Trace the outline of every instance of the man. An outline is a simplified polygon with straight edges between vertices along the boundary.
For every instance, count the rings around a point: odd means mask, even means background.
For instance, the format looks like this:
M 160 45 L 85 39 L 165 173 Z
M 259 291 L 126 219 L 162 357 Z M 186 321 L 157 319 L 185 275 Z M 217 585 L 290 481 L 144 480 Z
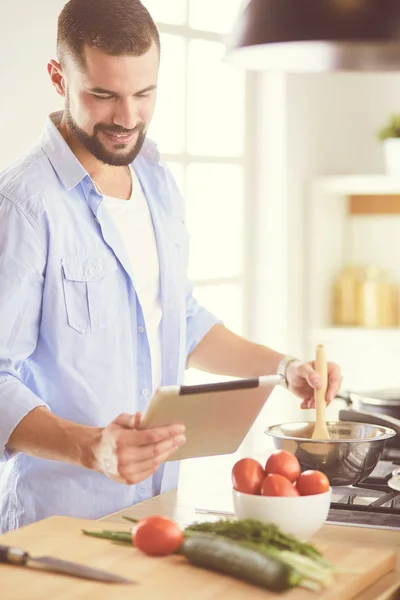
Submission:
M 235 336 L 194 300 L 186 275 L 188 247 L 181 199 L 175 184 L 146 133 L 155 106 L 160 50 L 159 35 L 152 19 L 139 0 L 69 0 L 59 17 L 57 60 L 51 60 L 47 69 L 57 93 L 65 99 L 65 111 L 51 115 L 40 142 L 28 155 L 0 174 L 0 459 L 4 462 L 0 490 L 0 530 L 4 532 L 55 513 L 96 519 L 177 486 L 179 464 L 165 461 L 186 439 L 182 425 L 139 431 L 136 426 L 154 388 L 181 382 L 185 365 L 221 374 L 249 377 L 280 371 L 285 374 L 290 389 L 302 398 L 302 407 L 309 405 L 320 379 L 311 366 Z M 337 366 L 330 363 L 327 402 L 336 394 L 342 380 Z

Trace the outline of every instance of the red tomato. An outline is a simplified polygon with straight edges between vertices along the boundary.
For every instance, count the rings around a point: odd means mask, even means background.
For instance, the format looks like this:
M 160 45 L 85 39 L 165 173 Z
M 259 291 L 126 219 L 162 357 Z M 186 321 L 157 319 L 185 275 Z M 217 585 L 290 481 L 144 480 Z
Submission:
M 296 485 L 300 495 L 313 495 L 323 493 L 328 491 L 330 486 L 330 482 L 325 474 L 319 471 L 315 470 L 307 470 L 300 474 L 297 480 Z
M 235 464 L 232 470 L 232 482 L 235 489 L 240 492 L 259 495 L 260 493 L 261 485 L 265 476 L 264 470 L 261 465 L 257 460 L 250 458 L 243 458 Z
M 183 541 L 183 533 L 175 522 L 163 516 L 150 516 L 139 521 L 136 526 L 132 529 L 132 539 L 134 546 L 143 552 L 151 556 L 162 556 L 170 554 L 177 550 L 181 545 Z
M 272 453 L 267 460 L 265 468 L 265 474 L 278 474 L 283 476 L 290 480 L 292 483 L 296 481 L 301 471 L 300 464 L 297 458 L 291 453 L 282 449 L 281 450 L 277 450 Z
M 262 484 L 261 491 L 261 495 L 266 496 L 300 496 L 299 492 L 293 484 L 288 479 L 283 476 L 279 474 L 268 474 L 265 478 Z

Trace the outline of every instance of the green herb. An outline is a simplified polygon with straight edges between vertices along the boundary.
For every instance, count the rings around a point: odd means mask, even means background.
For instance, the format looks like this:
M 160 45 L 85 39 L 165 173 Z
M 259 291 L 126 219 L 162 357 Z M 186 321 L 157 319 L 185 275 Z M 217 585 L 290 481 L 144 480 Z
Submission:
M 265 524 L 259 521 L 251 519 L 242 519 L 234 520 L 222 519 L 215 522 L 209 522 L 193 523 L 184 529 L 185 536 L 198 532 L 219 535 L 238 541 L 244 541 L 262 546 L 268 549 L 274 549 L 280 551 L 285 550 L 297 553 L 297 554 L 307 556 L 328 566 L 321 553 L 314 545 L 300 541 L 294 536 L 284 533 L 276 526 L 272 524 Z M 108 539 L 117 539 L 132 542 L 131 532 L 127 531 L 115 531 L 103 530 L 103 532 L 91 532 L 83 530 L 86 535 L 91 535 Z M 124 517 L 128 520 L 135 522 L 132 518 Z
M 288 550 L 309 557 L 326 564 L 321 553 L 316 547 L 311 544 L 302 542 L 295 537 L 282 532 L 276 525 L 263 523 L 259 521 L 251 519 L 240 519 L 236 520 L 220 519 L 219 521 L 213 522 L 194 523 L 185 529 L 185 531 L 214 533 L 235 540 L 252 542 L 270 548 L 274 548 L 278 550 Z
M 302 542 L 294 536 L 286 534 L 273 524 L 267 524 L 251 519 L 240 519 L 236 520 L 220 519 L 219 521 L 213 522 L 194 523 L 184 529 L 185 540 L 202 536 L 208 536 L 212 539 L 223 539 L 237 543 L 242 547 L 256 552 L 285 565 L 293 571 L 293 577 L 298 580 L 298 584 L 311 590 L 318 591 L 332 584 L 334 570 L 330 563 L 325 560 L 319 550 L 313 544 Z M 105 530 L 98 532 L 82 530 L 85 535 L 101 538 L 108 539 L 114 542 L 132 545 L 132 534 L 128 531 L 115 531 Z M 178 552 L 184 554 L 185 542 Z M 132 522 L 138 522 L 130 517 L 123 517 Z
M 382 128 L 378 131 L 378 138 L 383 141 L 384 140 L 394 138 L 400 138 L 400 114 L 396 113 L 391 115 L 388 119 L 386 126 Z
M 122 518 L 133 523 L 138 523 L 139 520 L 137 519 L 131 518 L 133 517 L 123 516 Z
M 89 531 L 87 530 L 81 530 L 86 535 L 99 538 L 108 539 L 114 541 L 123 542 L 132 545 L 132 537 L 130 532 L 118 531 L 110 531 L 104 530 L 100 532 Z

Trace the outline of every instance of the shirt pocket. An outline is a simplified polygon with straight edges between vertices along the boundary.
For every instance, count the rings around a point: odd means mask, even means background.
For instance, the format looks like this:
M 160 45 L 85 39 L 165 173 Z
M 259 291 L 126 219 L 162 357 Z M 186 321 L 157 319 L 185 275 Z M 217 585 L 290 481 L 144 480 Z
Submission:
M 76 255 L 62 260 L 63 282 L 64 295 L 68 324 L 81 334 L 90 333 L 106 328 L 114 322 L 121 309 L 121 275 L 116 257 L 112 253 L 103 251 L 86 256 Z

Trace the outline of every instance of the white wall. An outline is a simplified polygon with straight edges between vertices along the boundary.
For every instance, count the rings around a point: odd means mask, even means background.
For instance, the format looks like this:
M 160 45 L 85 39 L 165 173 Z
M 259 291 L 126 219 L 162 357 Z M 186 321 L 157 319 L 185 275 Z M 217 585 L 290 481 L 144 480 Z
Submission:
M 327 174 L 384 173 L 384 167 L 381 147 L 376 137 L 376 131 L 384 122 L 390 112 L 400 110 L 400 75 L 337 74 L 271 76 L 266 75 L 261 78 L 259 109 L 260 126 L 259 130 L 260 144 L 265 145 L 258 164 L 263 174 L 259 176 L 258 204 L 260 211 L 266 211 L 264 204 L 269 204 L 268 212 L 273 215 L 275 237 L 287 240 L 286 249 L 277 250 L 271 254 L 258 257 L 265 270 L 269 267 L 276 273 L 276 262 L 280 262 L 280 281 L 285 278 L 286 283 L 279 292 L 274 281 L 274 289 L 265 291 L 265 302 L 271 292 L 275 305 L 272 311 L 280 316 L 282 311 L 282 298 L 285 305 L 285 328 L 281 328 L 281 339 L 277 342 L 291 352 L 299 353 L 303 352 L 303 331 L 305 315 L 305 297 L 304 282 L 307 268 L 304 250 L 306 243 L 306 199 L 307 185 L 314 176 Z M 274 115 L 270 112 L 271 94 L 277 97 Z M 283 251 L 285 256 L 283 262 L 279 254 Z M 265 175 L 272 172 L 272 181 Z M 278 129 L 282 138 L 278 141 Z M 267 327 L 263 335 L 269 335 Z M 278 327 L 275 319 L 274 328 Z
M 327 174 L 384 173 L 382 150 L 375 131 L 383 125 L 389 113 L 400 110 L 400 74 L 355 74 L 333 73 L 334 74 L 300 75 L 268 74 L 260 75 L 258 97 L 258 146 L 257 237 L 258 253 L 256 257 L 257 273 L 254 297 L 255 317 L 253 328 L 254 337 L 282 351 L 304 357 L 306 338 L 307 264 L 306 260 L 307 228 L 306 200 L 307 186 L 314 176 Z M 276 393 L 265 413 L 269 421 L 276 421 L 282 418 L 305 418 L 293 401 Z
M 0 145 L 0 169 L 16 158 L 35 142 L 43 129 L 45 118 L 49 113 L 62 107 L 62 103 L 50 83 L 47 73 L 47 63 L 50 58 L 55 58 L 57 17 L 65 2 L 61 0 L 13 0 L 1 2 L 0 36 L 0 133 L 2 141 Z

